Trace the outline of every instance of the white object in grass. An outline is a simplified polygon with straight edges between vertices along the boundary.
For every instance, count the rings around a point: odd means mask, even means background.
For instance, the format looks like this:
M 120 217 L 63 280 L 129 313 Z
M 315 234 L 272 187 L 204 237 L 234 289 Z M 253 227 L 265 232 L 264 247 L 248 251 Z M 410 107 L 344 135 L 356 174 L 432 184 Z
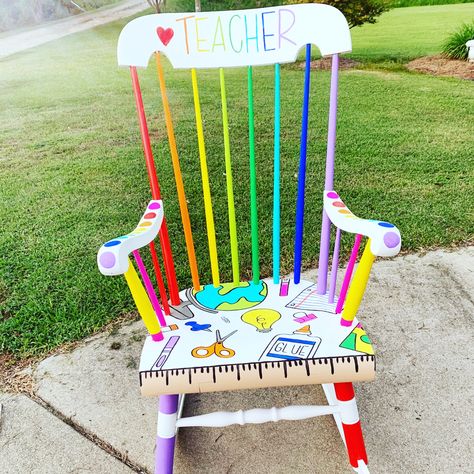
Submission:
M 468 58 L 469 62 L 474 62 L 474 39 L 473 39 L 466 42 L 466 46 L 468 49 Z

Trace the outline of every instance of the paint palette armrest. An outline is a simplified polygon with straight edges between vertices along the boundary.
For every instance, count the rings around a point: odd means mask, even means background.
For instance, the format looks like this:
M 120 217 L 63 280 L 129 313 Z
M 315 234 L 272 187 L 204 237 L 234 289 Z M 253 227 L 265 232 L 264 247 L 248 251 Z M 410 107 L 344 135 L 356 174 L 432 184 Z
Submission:
M 123 274 L 128 270 L 129 266 L 128 255 L 135 250 L 145 246 L 154 240 L 160 229 L 164 218 L 163 205 L 161 200 L 152 200 L 149 203 L 145 212 L 137 226 L 132 232 L 104 243 L 99 250 L 97 257 L 97 261 L 100 272 L 105 275 L 118 275 Z
M 371 240 L 370 250 L 374 255 L 383 257 L 394 256 L 399 253 L 401 246 L 401 239 L 399 230 L 393 224 L 383 221 L 363 219 L 356 216 L 349 210 L 335 191 L 331 190 L 325 190 L 324 195 L 324 209 L 332 223 L 337 227 L 344 231 L 352 233 L 359 234 L 369 237 Z

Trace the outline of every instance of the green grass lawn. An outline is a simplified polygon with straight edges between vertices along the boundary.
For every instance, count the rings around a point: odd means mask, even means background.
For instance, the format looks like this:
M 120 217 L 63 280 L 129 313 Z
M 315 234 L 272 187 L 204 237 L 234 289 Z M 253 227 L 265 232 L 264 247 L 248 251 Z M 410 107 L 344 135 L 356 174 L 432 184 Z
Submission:
M 62 343 L 86 336 L 112 319 L 134 309 L 123 279 L 101 277 L 96 265 L 96 253 L 102 242 L 133 229 L 150 197 L 128 73 L 115 67 L 115 44 L 124 21 L 68 37 L 0 61 L 0 183 L 0 249 L 0 352 L 23 356 L 43 353 Z M 336 186 L 355 214 L 392 221 L 401 229 L 405 251 L 463 243 L 474 235 L 472 210 L 473 182 L 473 82 L 366 67 L 341 73 Z M 425 22 L 418 12 L 426 7 L 396 10 L 382 17 L 380 25 L 368 25 L 354 31 L 354 51 L 358 58 L 366 58 L 391 59 L 398 53 L 402 58 L 435 50 L 440 40 L 440 24 L 461 22 L 473 4 L 433 7 L 432 28 L 413 36 L 414 21 Z M 169 82 L 169 94 L 173 110 L 202 279 L 209 280 L 208 262 L 196 143 L 189 72 L 177 72 Z M 282 268 L 285 273 L 291 271 L 293 234 L 303 74 L 296 67 L 283 68 L 282 125 Z M 317 263 L 326 127 L 328 72 L 313 73 L 308 169 L 308 183 L 304 259 L 306 268 Z M 245 87 L 246 79 L 243 70 L 228 70 L 227 76 L 240 253 L 243 277 L 250 275 L 248 154 Z M 255 71 L 255 101 L 262 274 L 271 272 L 272 126 L 272 69 L 262 68 Z M 216 98 L 219 92 L 218 75 L 213 71 L 200 73 L 201 95 L 220 252 L 221 279 L 231 280 L 220 112 Z M 141 74 L 155 155 L 181 285 L 189 284 L 184 244 L 179 242 L 182 233 L 157 84 L 153 68 Z M 351 242 L 347 236 L 343 243 L 346 252 Z
M 425 6 L 393 9 L 383 14 L 375 24 L 368 24 L 354 29 L 352 33 L 353 41 L 353 57 L 363 61 L 388 61 L 405 62 L 416 57 L 440 53 L 441 44 L 450 33 L 458 28 L 462 23 L 474 20 L 474 3 L 464 3 L 449 5 Z

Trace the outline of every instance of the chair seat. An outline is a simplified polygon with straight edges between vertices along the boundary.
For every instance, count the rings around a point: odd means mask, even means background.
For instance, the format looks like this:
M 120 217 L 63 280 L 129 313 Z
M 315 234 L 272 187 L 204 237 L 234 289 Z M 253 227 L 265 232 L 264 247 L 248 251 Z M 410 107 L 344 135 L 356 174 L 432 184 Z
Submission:
M 167 316 L 168 327 L 163 328 L 164 340 L 156 343 L 150 336 L 145 340 L 140 363 L 140 383 L 142 394 L 146 396 L 166 394 L 208 392 L 263 387 L 361 381 L 372 380 L 375 375 L 375 358 L 371 343 L 357 319 L 348 327 L 340 325 L 340 315 L 335 314 L 336 300 L 330 305 L 327 295 L 317 295 L 315 284 L 305 280 L 296 285 L 292 279 L 283 279 L 277 285 L 270 279 L 258 283 L 246 282 L 237 287 L 232 284 L 206 285 L 199 291 L 188 289 L 180 293 L 182 304 L 171 309 L 171 316 Z

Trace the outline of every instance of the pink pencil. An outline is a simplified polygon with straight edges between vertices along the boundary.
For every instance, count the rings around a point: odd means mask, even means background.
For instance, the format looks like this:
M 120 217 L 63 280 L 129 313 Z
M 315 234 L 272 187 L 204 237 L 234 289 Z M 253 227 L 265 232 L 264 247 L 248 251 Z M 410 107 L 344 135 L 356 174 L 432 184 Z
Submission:
M 362 237 L 362 234 L 356 234 L 354 245 L 352 249 L 351 254 L 346 270 L 344 278 L 339 297 L 336 308 L 336 314 L 340 314 L 344 303 L 355 264 L 357 257 Z

